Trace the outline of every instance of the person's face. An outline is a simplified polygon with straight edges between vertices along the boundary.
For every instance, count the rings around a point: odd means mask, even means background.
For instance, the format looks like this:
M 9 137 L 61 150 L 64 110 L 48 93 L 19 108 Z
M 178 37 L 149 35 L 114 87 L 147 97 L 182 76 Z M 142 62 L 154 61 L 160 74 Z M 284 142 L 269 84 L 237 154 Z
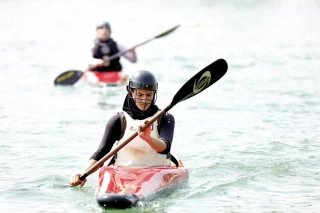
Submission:
M 135 102 L 137 107 L 141 110 L 143 111 L 147 110 L 150 106 L 153 100 L 154 95 L 154 91 L 151 90 L 135 89 L 132 91 L 131 92 L 132 98 L 133 98 Z
M 97 29 L 97 37 L 101 40 L 105 41 L 106 40 L 110 37 L 110 29 L 108 27 L 104 26 Z

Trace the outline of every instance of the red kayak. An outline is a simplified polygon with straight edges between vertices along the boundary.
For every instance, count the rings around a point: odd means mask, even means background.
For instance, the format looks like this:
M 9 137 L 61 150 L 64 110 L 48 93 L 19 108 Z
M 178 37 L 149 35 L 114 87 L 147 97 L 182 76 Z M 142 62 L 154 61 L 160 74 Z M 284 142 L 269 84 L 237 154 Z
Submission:
M 93 86 L 117 86 L 122 85 L 126 83 L 126 74 L 117 71 L 103 72 L 89 71 L 85 71 L 82 76 L 81 79 Z
M 113 165 L 102 167 L 99 174 L 99 184 L 96 191 L 97 203 L 104 208 L 126 208 L 134 206 L 138 201 L 153 197 L 158 193 L 180 185 L 188 179 L 189 173 L 187 169 L 183 166 L 181 160 L 178 169 L 174 164 L 170 167 L 158 167 L 140 168 L 118 167 Z

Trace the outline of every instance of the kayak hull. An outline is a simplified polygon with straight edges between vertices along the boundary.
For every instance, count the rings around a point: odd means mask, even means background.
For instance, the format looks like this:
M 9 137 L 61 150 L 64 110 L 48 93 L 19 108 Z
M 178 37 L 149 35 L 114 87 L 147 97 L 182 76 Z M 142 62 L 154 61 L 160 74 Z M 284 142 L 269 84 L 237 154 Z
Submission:
M 81 79 L 87 83 L 93 86 L 97 86 L 101 87 L 108 86 L 118 86 L 122 85 L 126 83 L 126 74 L 117 71 L 103 72 L 89 71 L 85 71 L 82 76 Z
M 136 168 L 121 167 L 113 166 L 102 167 L 99 174 L 99 184 L 97 188 L 96 195 L 97 203 L 104 208 L 128 208 L 133 206 L 140 200 L 151 199 L 161 192 L 167 191 L 170 189 L 174 189 L 179 186 L 187 180 L 189 176 L 189 171 L 184 167 L 180 165 L 177 169 L 175 166 L 169 167 Z

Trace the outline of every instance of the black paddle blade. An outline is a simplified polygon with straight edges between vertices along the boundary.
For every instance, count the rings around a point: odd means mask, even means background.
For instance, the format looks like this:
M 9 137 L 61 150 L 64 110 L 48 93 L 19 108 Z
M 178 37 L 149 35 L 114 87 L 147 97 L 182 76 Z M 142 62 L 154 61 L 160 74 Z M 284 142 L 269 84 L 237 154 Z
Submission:
M 81 77 L 83 73 L 82 71 L 76 70 L 70 70 L 61 74 L 54 80 L 54 84 L 57 85 L 72 85 L 76 83 Z
M 178 25 L 174 27 L 156 36 L 155 38 L 159 38 L 167 35 L 171 33 L 177 29 L 180 25 Z
M 192 97 L 198 94 L 213 84 L 217 81 L 227 72 L 228 66 L 227 62 L 223 59 L 219 59 L 217 60 L 201 70 L 187 82 L 183 85 L 173 98 L 171 105 L 172 106 L 173 106 L 179 102 L 183 101 Z

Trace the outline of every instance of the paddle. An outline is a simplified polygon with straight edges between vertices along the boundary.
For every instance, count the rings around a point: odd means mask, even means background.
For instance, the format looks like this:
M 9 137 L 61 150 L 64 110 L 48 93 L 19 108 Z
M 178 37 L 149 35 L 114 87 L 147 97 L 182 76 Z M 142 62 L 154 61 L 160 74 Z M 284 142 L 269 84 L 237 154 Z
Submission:
M 61 73 L 59 76 L 58 75 L 54 81 L 54 85 L 72 85 L 74 84 L 80 79 L 84 72 L 83 72 L 79 70 L 68 70 L 68 71 Z M 177 29 L 180 25 L 178 25 L 156 36 L 149 39 L 130 48 L 126 50 L 113 55 L 108 58 L 107 61 L 110 61 L 115 59 L 130 51 L 131 49 L 136 48 L 145 44 L 151 41 L 156 39 L 161 38 L 171 33 Z
M 148 122 L 142 127 L 142 131 L 149 126 L 154 122 L 161 116 L 168 111 L 179 102 L 186 100 L 198 94 L 213 84 L 221 78 L 227 71 L 228 67 L 227 62 L 223 59 L 219 59 L 212 63 L 200 71 L 183 85 L 175 95 L 171 103 L 165 108 L 159 112 Z M 94 171 L 99 167 L 107 160 L 115 154 L 122 148 L 138 135 L 138 132 L 136 132 L 114 149 L 112 150 L 106 155 L 97 162 L 84 173 L 80 176 L 80 180 L 83 180 Z

